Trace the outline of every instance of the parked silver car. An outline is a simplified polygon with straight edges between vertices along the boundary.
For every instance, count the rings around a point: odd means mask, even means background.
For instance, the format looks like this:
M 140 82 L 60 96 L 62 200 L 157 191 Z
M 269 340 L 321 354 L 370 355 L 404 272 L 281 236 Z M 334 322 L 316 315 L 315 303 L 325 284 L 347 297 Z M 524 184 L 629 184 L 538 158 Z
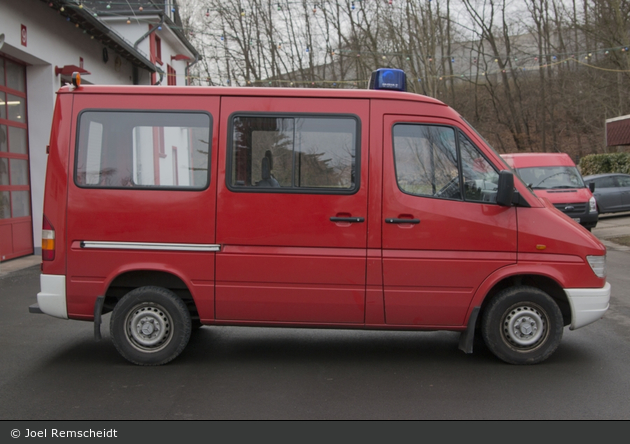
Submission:
M 598 208 L 600 214 L 605 213 L 612 213 L 626 211 L 630 211 L 630 175 L 624 174 L 618 174 L 613 173 L 609 174 L 602 174 L 586 176 L 583 178 L 588 187 L 592 182 L 596 185 L 593 194 L 596 199 Z

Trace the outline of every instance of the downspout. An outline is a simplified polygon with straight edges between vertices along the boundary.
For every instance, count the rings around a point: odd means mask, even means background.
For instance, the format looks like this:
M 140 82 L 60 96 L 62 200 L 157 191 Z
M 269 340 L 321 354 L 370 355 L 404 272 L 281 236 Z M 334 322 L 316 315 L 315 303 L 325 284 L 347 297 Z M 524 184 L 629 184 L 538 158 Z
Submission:
M 154 85 L 160 85 L 163 79 L 164 73 L 161 69 L 162 68 L 156 67 L 158 72 L 160 76 L 159 81 L 158 79 Z
M 157 25 L 153 27 L 137 40 L 134 45 L 134 49 L 138 50 L 137 49 L 138 45 L 160 27 L 164 24 L 165 19 L 165 15 L 162 13 L 160 13 L 160 21 Z M 156 64 L 155 66 L 156 70 L 160 75 L 160 79 L 154 84 L 158 85 L 162 82 L 164 73 Z M 134 84 L 137 84 L 138 74 L 138 68 L 134 64 L 133 70 Z
M 194 60 L 190 63 L 188 63 L 185 69 L 185 72 L 186 86 L 189 86 L 190 82 L 189 81 L 189 68 L 201 60 L 198 54 L 196 54 Z

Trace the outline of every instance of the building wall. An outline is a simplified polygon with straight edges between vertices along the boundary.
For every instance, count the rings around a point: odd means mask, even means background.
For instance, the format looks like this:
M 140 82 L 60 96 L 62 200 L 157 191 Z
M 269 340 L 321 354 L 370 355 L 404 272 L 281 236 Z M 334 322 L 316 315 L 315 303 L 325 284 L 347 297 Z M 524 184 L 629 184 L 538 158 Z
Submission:
M 29 140 L 29 152 L 32 214 L 34 244 L 36 254 L 41 251 L 41 236 L 43 209 L 43 200 L 47 157 L 46 148 L 49 142 L 50 126 L 53 112 L 55 83 L 53 65 L 43 65 L 27 66 L 27 100 Z
M 185 71 L 188 61 L 180 60 L 175 60 L 171 58 L 179 54 L 188 55 L 186 56 L 193 57 L 187 49 L 172 31 L 166 25 L 162 25 L 160 30 L 155 31 L 155 35 L 159 36 L 161 41 L 161 60 L 163 63 L 158 65 L 164 74 L 160 85 L 167 85 L 167 64 L 176 70 L 176 86 L 186 86 Z M 145 54 L 150 58 L 151 54 L 150 35 L 138 42 L 150 29 L 150 25 L 154 26 L 160 22 L 160 17 L 156 15 L 154 16 L 142 16 L 138 18 L 131 18 L 131 23 L 127 25 L 126 18 L 105 18 L 101 20 L 120 35 L 124 35 L 133 45 L 138 41 L 137 49 Z M 158 82 L 160 79 L 159 73 L 156 77 Z
M 108 50 L 108 62 L 103 61 L 103 45 L 92 38 L 40 0 L 0 0 L 0 33 L 5 33 L 5 43 L 0 49 L 0 53 L 26 64 L 28 126 L 33 238 L 36 254 L 41 250 L 41 236 L 44 184 L 47 157 L 45 152 L 48 145 L 55 97 L 55 93 L 65 80 L 60 76 L 55 75 L 55 66 L 73 65 L 80 66 L 80 58 L 83 58 L 83 68 L 92 74 L 83 76 L 83 83 L 104 84 L 133 84 L 132 64 L 112 50 Z M 140 69 L 139 84 L 148 84 L 150 80 L 149 72 Z M 26 27 L 26 46 L 21 44 L 22 24 Z M 146 31 L 138 31 L 139 35 Z

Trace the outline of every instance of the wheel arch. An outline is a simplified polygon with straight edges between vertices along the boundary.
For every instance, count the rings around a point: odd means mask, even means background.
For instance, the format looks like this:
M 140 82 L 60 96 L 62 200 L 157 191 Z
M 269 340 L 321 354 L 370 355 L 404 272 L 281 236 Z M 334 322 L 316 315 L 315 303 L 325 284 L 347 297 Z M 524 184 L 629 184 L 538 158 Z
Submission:
M 193 320 L 198 320 L 199 316 L 196 303 L 192 292 L 185 279 L 176 272 L 172 270 L 167 270 L 154 267 L 144 267 L 142 268 L 136 268 L 120 270 L 110 282 L 105 292 L 105 299 L 103 309 L 103 313 L 111 312 L 121 298 L 134 289 L 145 286 L 153 286 L 162 287 L 168 289 L 177 295 L 185 304 Z
M 523 275 L 514 275 L 506 277 L 494 285 L 483 300 L 480 310 L 480 317 L 483 318 L 485 309 L 494 296 L 506 288 L 521 285 L 537 288 L 549 295 L 557 304 L 562 314 L 564 326 L 571 325 L 571 308 L 566 294 L 558 282 L 547 276 L 535 274 L 525 274 Z
M 562 284 L 563 280 L 561 276 L 558 276 L 553 268 L 545 266 L 539 268 L 533 267 L 529 267 L 525 268 L 513 266 L 503 268 L 487 278 L 480 286 L 475 294 L 467 315 L 467 320 L 475 307 L 480 307 L 479 317 L 477 321 L 477 327 L 479 324 L 479 320 L 483 318 L 484 310 L 495 295 L 504 289 L 512 286 L 525 285 L 540 289 L 549 295 L 556 303 L 560 309 L 563 317 L 563 322 L 565 326 L 571 324 L 572 317 L 570 305 Z

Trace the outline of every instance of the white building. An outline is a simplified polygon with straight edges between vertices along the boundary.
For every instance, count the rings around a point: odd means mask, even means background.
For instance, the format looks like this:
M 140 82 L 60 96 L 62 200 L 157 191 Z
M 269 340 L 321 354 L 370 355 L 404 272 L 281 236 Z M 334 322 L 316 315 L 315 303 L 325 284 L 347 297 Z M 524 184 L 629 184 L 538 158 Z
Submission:
M 143 84 L 186 85 L 188 67 L 199 60 L 199 54 L 185 36 L 175 0 L 136 0 L 129 2 L 98 0 L 0 0 L 0 262 L 41 251 L 42 210 L 47 156 L 46 147 L 49 141 L 55 95 L 58 88 L 69 81 L 74 71 L 82 72 L 82 83 L 87 84 Z

